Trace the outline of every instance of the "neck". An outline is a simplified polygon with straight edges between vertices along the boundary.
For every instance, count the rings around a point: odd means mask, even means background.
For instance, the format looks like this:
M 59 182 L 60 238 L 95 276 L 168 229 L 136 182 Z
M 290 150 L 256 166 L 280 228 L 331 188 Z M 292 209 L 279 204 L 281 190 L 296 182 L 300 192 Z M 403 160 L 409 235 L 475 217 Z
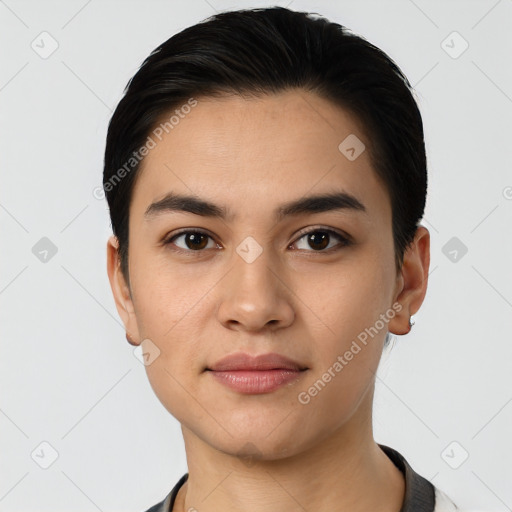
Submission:
M 357 413 L 350 422 L 307 450 L 285 458 L 269 460 L 242 460 L 234 455 L 219 451 L 199 438 L 186 427 L 182 427 L 190 476 L 178 494 L 173 511 L 178 512 L 193 510 L 204 512 L 273 512 L 314 510 L 319 512 L 335 510 L 357 512 L 399 512 L 404 499 L 405 485 L 403 475 L 373 439 L 370 411 L 370 421 L 358 421 Z

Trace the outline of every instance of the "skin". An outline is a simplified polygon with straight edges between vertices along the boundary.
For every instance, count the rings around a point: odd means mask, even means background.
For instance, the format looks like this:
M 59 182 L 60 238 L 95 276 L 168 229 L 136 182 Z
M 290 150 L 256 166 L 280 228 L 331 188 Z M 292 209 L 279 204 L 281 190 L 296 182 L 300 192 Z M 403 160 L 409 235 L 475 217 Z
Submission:
M 190 479 L 181 489 L 173 510 L 274 512 L 296 510 L 330 511 L 334 510 L 398 512 L 404 499 L 404 477 L 373 440 L 372 411 L 375 377 L 387 331 L 398 335 L 409 332 L 409 318 L 419 310 L 426 293 L 429 263 L 429 231 L 421 225 L 398 273 L 395 267 L 389 193 L 372 168 L 368 149 L 351 162 L 337 148 L 349 134 L 355 134 L 369 148 L 371 144 L 359 122 L 344 110 L 310 92 L 295 90 L 251 99 L 237 96 L 198 99 L 198 104 L 146 157 L 134 190 L 129 216 L 129 288 L 120 270 L 116 238 L 112 236 L 107 243 L 108 274 L 119 315 L 135 343 L 150 339 L 161 353 L 146 369 L 150 384 L 162 404 L 182 425 Z M 241 351 L 255 355 L 275 351 L 302 363 L 308 370 L 296 381 L 268 394 L 244 395 L 224 387 L 203 369 L 226 355 Z M 278 206 L 304 196 L 341 190 L 350 193 L 365 205 L 366 213 L 347 209 L 290 216 L 276 223 L 272 213 Z M 307 405 L 299 403 L 297 396 L 316 382 L 359 335 L 397 302 L 402 308 Z M 163 212 L 146 220 L 144 211 L 169 191 L 193 195 L 227 207 L 233 216 L 224 220 L 183 212 Z M 305 233 L 325 228 L 349 234 L 354 243 L 346 246 L 333 235 L 328 243 L 331 250 L 309 245 Z M 161 242 L 183 228 L 197 228 L 209 234 L 200 253 L 183 235 L 168 246 Z M 249 235 L 262 247 L 262 253 L 251 264 L 240 257 L 235 248 Z

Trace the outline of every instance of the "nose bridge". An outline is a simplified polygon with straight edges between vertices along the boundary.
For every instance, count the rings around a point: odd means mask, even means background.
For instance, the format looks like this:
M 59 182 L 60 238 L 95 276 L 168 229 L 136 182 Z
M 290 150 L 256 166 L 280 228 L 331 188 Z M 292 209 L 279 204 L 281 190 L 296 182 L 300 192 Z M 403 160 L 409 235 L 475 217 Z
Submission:
M 219 320 L 225 324 L 239 324 L 251 329 L 260 329 L 270 322 L 274 324 L 289 324 L 293 319 L 293 310 L 289 296 L 278 275 L 280 266 L 278 259 L 274 257 L 270 243 L 261 245 L 254 237 L 249 236 L 242 240 L 233 253 L 232 271 L 226 284 L 227 288 L 222 295 L 219 311 Z
M 235 286 L 237 283 L 241 293 L 249 292 L 247 296 L 253 300 L 258 300 L 257 296 L 265 295 L 268 302 L 274 294 L 278 293 L 276 279 L 275 275 L 277 270 L 276 261 L 273 256 L 271 244 L 262 242 L 261 245 L 253 236 L 248 236 L 237 246 L 233 255 L 234 273 Z

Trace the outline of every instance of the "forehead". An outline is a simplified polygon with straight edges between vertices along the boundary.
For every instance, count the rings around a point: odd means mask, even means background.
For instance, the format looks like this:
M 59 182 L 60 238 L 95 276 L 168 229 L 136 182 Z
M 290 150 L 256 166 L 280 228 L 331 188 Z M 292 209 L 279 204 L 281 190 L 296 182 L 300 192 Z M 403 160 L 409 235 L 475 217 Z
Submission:
M 356 197 L 378 213 L 390 213 L 390 204 L 385 188 L 372 168 L 368 149 L 372 146 L 359 120 L 340 107 L 314 94 L 301 90 L 293 90 L 257 97 L 245 97 L 234 95 L 217 98 L 197 98 L 196 106 L 182 110 L 180 116 L 174 116 L 172 124 L 162 125 L 155 140 L 155 144 L 141 164 L 130 211 L 141 216 L 149 204 L 171 191 L 200 196 L 230 207 L 230 212 L 250 216 L 273 204 L 279 204 L 308 194 L 342 189 Z M 345 140 L 358 151 L 366 147 L 355 159 L 347 159 Z M 176 108 L 162 117 L 164 123 L 176 112 Z

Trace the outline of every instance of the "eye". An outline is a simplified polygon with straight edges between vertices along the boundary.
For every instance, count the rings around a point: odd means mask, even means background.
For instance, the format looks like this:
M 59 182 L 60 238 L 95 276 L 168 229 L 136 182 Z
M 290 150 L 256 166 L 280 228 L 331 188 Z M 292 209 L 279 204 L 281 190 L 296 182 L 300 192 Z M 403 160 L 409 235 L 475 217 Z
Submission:
M 333 247 L 330 243 L 333 237 L 341 241 L 337 245 L 348 246 L 352 243 L 348 238 L 333 230 L 324 228 L 317 228 L 302 235 L 295 244 L 300 243 L 301 240 L 304 240 L 303 245 L 308 244 L 309 247 L 313 249 L 313 252 L 329 252 Z M 298 247 L 298 249 L 309 249 L 306 247 Z
M 176 245 L 179 250 L 190 252 L 193 251 L 200 251 L 207 248 L 214 248 L 219 245 L 215 243 L 211 236 L 204 232 L 196 230 L 188 230 L 174 235 L 168 239 L 164 241 L 164 245 Z M 176 241 L 182 239 L 180 243 L 175 243 Z M 211 243 L 209 246 L 208 244 L 210 239 Z
M 351 244 L 350 239 L 331 229 L 323 228 L 317 228 L 302 234 L 295 244 L 300 244 L 296 249 L 303 250 L 308 250 L 308 247 L 314 250 L 308 252 L 329 252 L 338 246 L 345 247 Z M 164 241 L 164 245 L 173 245 L 172 250 L 187 252 L 200 252 L 205 249 L 221 248 L 213 239 L 210 235 L 205 232 L 197 230 L 188 230 L 175 234 Z M 332 245 L 332 238 L 338 239 L 339 243 Z M 300 248 L 301 240 L 303 246 Z M 289 247 L 293 247 L 292 243 Z

